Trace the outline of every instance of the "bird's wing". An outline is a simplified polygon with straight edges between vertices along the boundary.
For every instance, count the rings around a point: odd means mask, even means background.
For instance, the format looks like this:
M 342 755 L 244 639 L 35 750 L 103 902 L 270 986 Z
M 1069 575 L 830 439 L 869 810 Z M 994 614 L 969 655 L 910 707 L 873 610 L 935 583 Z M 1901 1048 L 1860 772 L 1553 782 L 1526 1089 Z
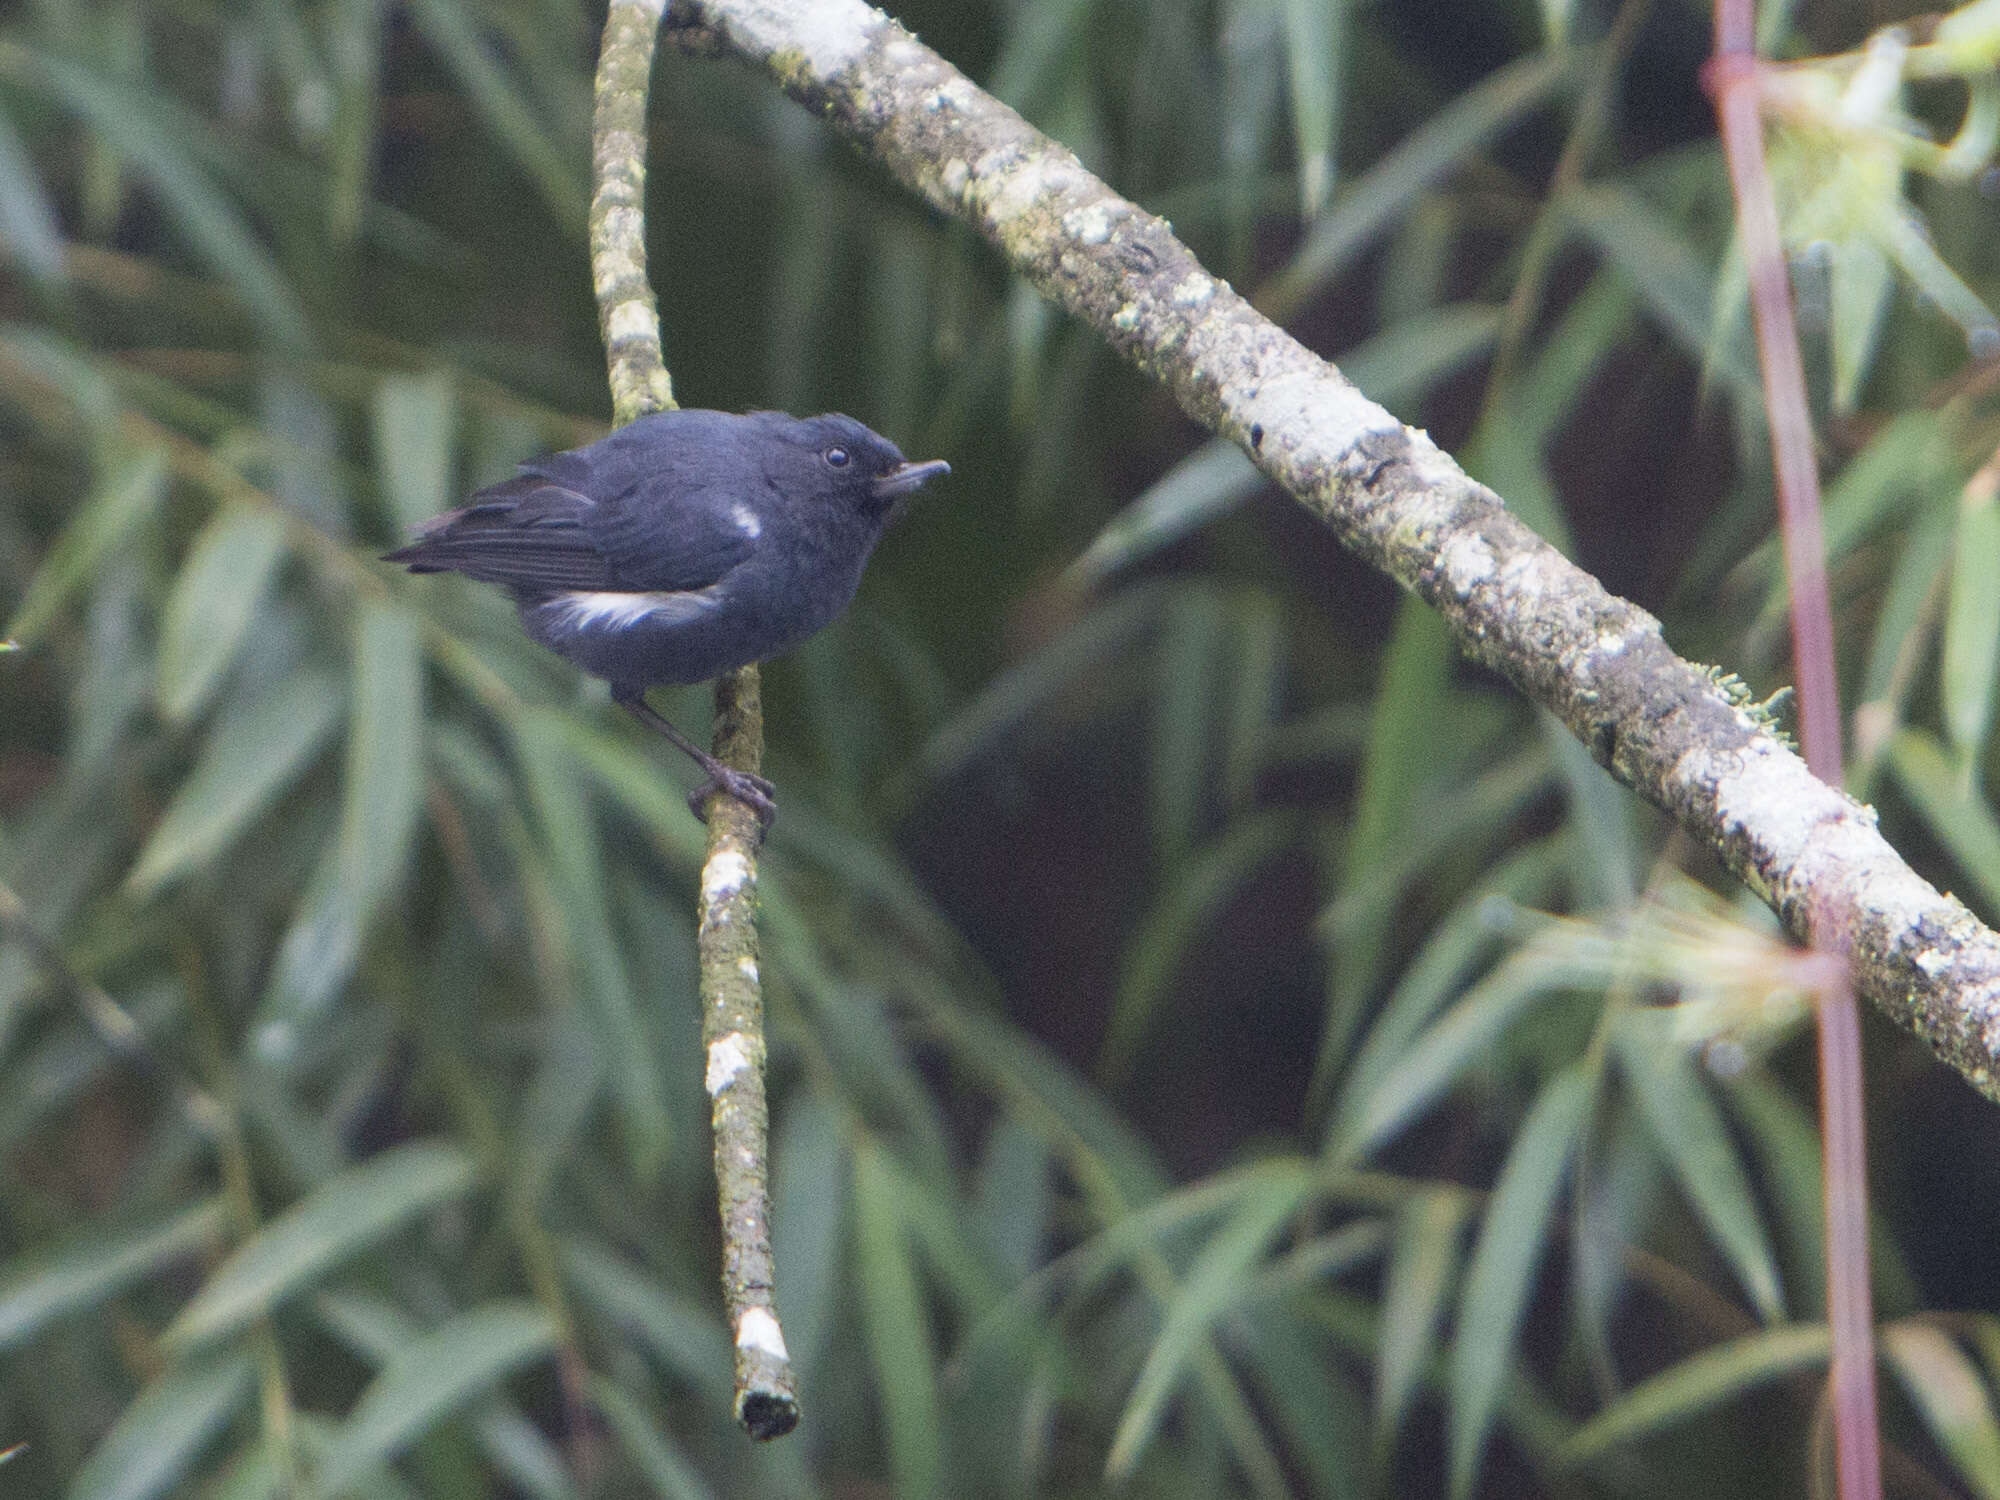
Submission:
M 601 590 L 618 587 L 611 564 L 586 524 L 595 508 L 588 497 L 529 472 L 520 477 L 476 493 L 471 504 L 426 522 L 411 545 L 385 555 L 387 560 L 405 563 L 414 572 L 453 571 L 527 595 L 568 589 Z
M 684 592 L 706 589 L 751 557 L 764 525 L 757 511 L 742 499 L 742 485 L 717 479 L 691 481 L 689 474 L 669 471 L 649 474 L 631 489 L 595 506 L 583 525 L 609 563 L 614 581 L 607 588 L 644 592 Z

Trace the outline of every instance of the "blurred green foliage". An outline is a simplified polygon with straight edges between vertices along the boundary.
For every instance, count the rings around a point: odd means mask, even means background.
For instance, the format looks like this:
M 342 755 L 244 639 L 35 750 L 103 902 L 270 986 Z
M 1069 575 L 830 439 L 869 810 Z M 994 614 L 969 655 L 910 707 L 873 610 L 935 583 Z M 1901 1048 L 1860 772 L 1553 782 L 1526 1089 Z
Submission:
M 688 404 L 848 410 L 955 472 L 889 539 L 851 616 L 766 675 L 779 819 L 764 865 L 763 964 L 772 1010 L 780 1306 L 803 1375 L 804 1427 L 761 1449 L 731 1426 L 689 932 L 698 844 L 673 759 L 520 633 L 490 590 L 399 576 L 373 554 L 527 453 L 588 439 L 607 410 L 582 238 L 595 15 L 558 0 L 29 0 L 0 21 L 0 591 L 14 647 L 0 656 L 0 1481 L 7 1496 L 1081 1494 L 1748 1496 L 1802 1493 L 1824 1456 L 1817 1156 L 1796 969 L 1770 924 L 1543 718 L 1456 660 L 1437 622 L 1351 562 L 1230 450 L 1203 445 L 1157 393 L 747 71 L 666 54 L 657 74 L 649 229 L 670 365 Z M 1699 68 L 1707 19 L 1688 3 L 1276 0 L 913 0 L 905 21 L 1182 232 L 1201 255 L 1407 419 L 1427 422 L 1535 524 L 1665 619 L 1670 641 L 1770 691 L 1786 657 L 1761 420 Z M 2000 607 L 1993 367 L 1970 360 L 2000 293 L 1991 186 L 1992 4 L 1866 50 L 1857 6 L 1769 6 L 1767 43 L 1802 64 L 1780 145 L 1821 407 L 1855 786 L 1933 878 L 2000 913 L 1991 698 Z M 1993 1113 L 1905 1036 L 1871 1033 L 1887 1428 L 1899 1462 L 2000 1494 L 1999 1174 Z

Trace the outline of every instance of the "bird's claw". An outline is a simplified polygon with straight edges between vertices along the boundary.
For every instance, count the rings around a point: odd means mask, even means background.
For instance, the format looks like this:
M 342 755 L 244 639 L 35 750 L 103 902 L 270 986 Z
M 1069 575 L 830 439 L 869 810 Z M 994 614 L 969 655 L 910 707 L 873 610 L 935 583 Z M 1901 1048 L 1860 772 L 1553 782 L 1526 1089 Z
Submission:
M 688 796 L 689 808 L 700 822 L 708 823 L 707 804 L 712 794 L 721 791 L 751 809 L 758 818 L 760 834 L 767 832 L 776 815 L 775 785 L 764 777 L 717 764 L 710 768 L 710 778 Z

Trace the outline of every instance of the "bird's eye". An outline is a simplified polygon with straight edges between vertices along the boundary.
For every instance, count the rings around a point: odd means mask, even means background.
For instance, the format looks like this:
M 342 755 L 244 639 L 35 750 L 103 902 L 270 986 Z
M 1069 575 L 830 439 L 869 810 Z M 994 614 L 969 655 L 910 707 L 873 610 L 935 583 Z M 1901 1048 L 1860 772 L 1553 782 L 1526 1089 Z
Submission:
M 847 466 L 850 461 L 850 454 L 845 447 L 835 446 L 825 450 L 823 457 L 825 461 L 830 467 L 839 468 Z

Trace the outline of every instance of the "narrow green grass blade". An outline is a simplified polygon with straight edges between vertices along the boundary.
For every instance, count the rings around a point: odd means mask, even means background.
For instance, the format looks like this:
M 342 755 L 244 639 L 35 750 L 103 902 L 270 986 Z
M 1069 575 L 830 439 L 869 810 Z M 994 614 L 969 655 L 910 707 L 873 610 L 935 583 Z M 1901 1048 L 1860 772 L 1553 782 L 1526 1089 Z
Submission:
M 1218 717 L 1215 701 L 1221 691 L 1226 634 L 1225 609 L 1214 591 L 1197 586 L 1176 591 L 1164 615 L 1153 664 L 1149 822 L 1159 863 L 1171 871 L 1189 854 L 1211 802 L 1209 791 L 1216 759 L 1210 742 Z
M 1251 1270 L 1263 1257 L 1273 1237 L 1299 1207 L 1312 1186 L 1312 1174 L 1300 1163 L 1282 1162 L 1263 1168 L 1191 1265 L 1186 1276 L 1165 1303 L 1163 1323 L 1127 1401 L 1105 1463 L 1106 1475 L 1116 1482 L 1128 1477 L 1145 1453 L 1165 1414 L 1168 1403 L 1190 1373 L 1195 1358 L 1206 1345 L 1211 1332 L 1252 1284 Z
M 569 747 L 577 737 L 560 724 L 564 716 L 537 710 L 520 716 L 515 723 L 515 742 L 528 795 L 534 808 L 562 900 L 564 929 L 570 959 L 600 1033 L 599 1042 L 610 1065 L 611 1088 L 633 1170 L 641 1178 L 653 1176 L 670 1149 L 672 1131 L 654 1048 L 641 1015 L 607 904 L 603 846 Z
M 773 1157 L 775 1178 L 772 1227 L 777 1296 L 785 1334 L 797 1368 L 811 1378 L 841 1309 L 841 1268 L 852 1173 L 838 1111 L 820 1092 L 801 1088 L 792 1093 L 778 1119 Z
M 1258 1405 L 1284 1440 L 1286 1457 L 1296 1465 L 1304 1482 L 1295 1492 L 1332 1500 L 1359 1500 L 1371 1492 L 1364 1478 L 1368 1460 L 1365 1394 L 1333 1353 L 1325 1336 L 1297 1316 L 1291 1307 L 1280 1305 L 1243 1309 L 1241 1338 L 1235 1342 L 1242 1355 L 1245 1374 L 1256 1386 Z
M 1267 481 L 1235 444 L 1215 439 L 1181 460 L 1127 504 L 1104 527 L 1067 570 L 1066 578 L 1081 588 L 1092 588 L 1233 511 Z
M 1621 184 L 1600 182 L 1565 193 L 1560 207 L 1583 236 L 1624 276 L 1630 287 L 1690 359 L 1699 363 L 1710 358 L 1714 375 L 1735 393 L 1755 393 L 1758 378 L 1736 339 L 1716 347 L 1711 339 L 1715 275 L 1675 222 L 1632 189 Z
M 349 726 L 341 815 L 335 842 L 327 849 L 280 949 L 266 1003 L 270 1046 L 284 1046 L 283 1030 L 299 1016 L 321 1010 L 344 985 L 358 957 L 367 923 L 400 884 L 422 807 L 424 763 L 423 666 L 421 638 L 417 618 L 397 605 L 370 600 L 360 603 L 352 645 Z
M 180 118 L 156 108 L 143 92 L 114 82 L 65 57 L 0 43 L 0 74 L 56 97 L 149 181 L 189 241 L 218 274 L 239 289 L 271 342 L 288 352 L 302 352 L 310 345 L 309 323 L 302 304 L 242 210 L 225 195 L 198 163 L 200 143 L 188 139 Z
M 1982 757 L 1992 721 L 1996 664 L 2000 662 L 2000 590 L 1994 586 L 1994 562 L 2000 555 L 2000 499 L 1969 486 L 1961 502 L 1950 577 L 1950 592 L 1945 616 L 1939 672 L 1943 714 L 1949 741 L 1963 763 L 1970 765 Z
M 390 514 L 405 532 L 449 507 L 452 500 L 451 482 L 456 449 L 457 401 L 451 372 L 440 370 L 421 376 L 390 374 L 379 382 L 371 406 L 378 480 Z
M 1744 1165 L 1730 1138 L 1721 1111 L 1697 1075 L 1685 1049 L 1675 1045 L 1667 1030 L 1670 1018 L 1657 1011 L 1633 1011 L 1617 1027 L 1616 1044 L 1622 1074 L 1661 1153 L 1708 1232 L 1727 1259 L 1761 1319 L 1773 1324 L 1784 1316 L 1784 1304 L 1773 1250 Z
M 1003 1276 L 1017 1282 L 1027 1277 L 1043 1260 L 1056 1206 L 1051 1173 L 1053 1158 L 1045 1139 L 1009 1115 L 1002 1115 L 989 1132 L 979 1170 L 969 1227 Z
M 496 61 L 479 32 L 480 21 L 462 0 L 415 0 L 408 9 L 412 20 L 471 96 L 495 136 L 519 161 L 564 229 L 580 237 L 587 219 L 586 162 L 580 151 L 573 155 L 559 148 L 516 83 Z
M 1496 339 L 1504 309 L 1487 303 L 1459 302 L 1418 312 L 1341 354 L 1337 360 L 1340 370 L 1372 399 L 1408 420 L 1416 420 L 1421 404 L 1437 385 L 1489 353 Z
M 156 694 L 161 713 L 171 724 L 186 724 L 201 710 L 235 658 L 284 552 L 285 534 L 283 519 L 267 509 L 231 505 L 219 509 L 195 541 L 167 599 L 161 620 Z
M 1927 828 L 1951 854 L 1973 885 L 1988 914 L 2000 911 L 2000 819 L 1976 788 L 1968 790 L 1936 740 L 1922 730 L 1912 728 L 1899 731 L 1890 742 L 1888 763 L 1900 787 L 1910 798 Z
M 376 1464 L 384 1463 L 519 1369 L 551 1354 L 556 1346 L 556 1325 L 545 1309 L 524 1301 L 495 1301 L 461 1313 L 401 1347 L 369 1385 L 323 1459 L 315 1478 L 322 1492 L 336 1495 Z
M 1487 1208 L 1464 1287 L 1452 1351 L 1449 1438 L 1450 1489 L 1454 1498 L 1472 1495 L 1484 1446 L 1505 1385 L 1541 1252 L 1549 1231 L 1569 1160 L 1587 1124 L 1598 1081 L 1589 1064 L 1579 1063 L 1554 1078 L 1542 1091 L 1518 1131 Z
M 1297 152 L 1301 219 L 1311 221 L 1319 215 L 1332 181 L 1334 143 L 1339 117 L 1341 70 L 1345 64 L 1350 0 L 1284 0 L 1287 73 L 1294 135 Z
M 1761 1330 L 1699 1353 L 1632 1388 L 1568 1438 L 1557 1452 L 1557 1461 L 1566 1468 L 1586 1464 L 1612 1449 L 1693 1418 L 1776 1379 L 1824 1364 L 1830 1355 L 1830 1338 L 1823 1325 L 1793 1325 Z
M 1428 749 L 1448 704 L 1454 655 L 1440 617 L 1416 598 L 1402 599 L 1374 693 L 1370 729 L 1340 869 L 1343 890 L 1389 860 L 1410 822 L 1419 820 L 1415 799 L 1435 764 Z M 1393 909 L 1382 901 L 1341 931 L 1333 946 L 1331 984 L 1332 1008 L 1327 1051 L 1343 1058 L 1380 976 Z
M 270 1221 L 226 1259 L 163 1335 L 170 1348 L 187 1348 L 231 1333 L 288 1297 L 314 1286 L 326 1271 L 366 1249 L 429 1210 L 470 1190 L 476 1175 L 473 1160 L 457 1147 L 438 1142 L 416 1142 L 394 1147 L 320 1185 L 310 1195 Z
M 1601 984 L 1617 962 L 1611 939 L 1593 932 L 1565 930 L 1513 954 L 1442 1015 L 1388 1070 L 1344 1123 L 1334 1145 L 1337 1159 L 1356 1160 L 1395 1134 L 1456 1083 L 1460 1075 L 1487 1057 L 1493 1045 L 1522 1011 L 1552 992 Z
M 559 1252 L 564 1277 L 575 1292 L 578 1302 L 612 1323 L 674 1375 L 709 1398 L 718 1412 L 727 1412 L 730 1396 L 730 1349 L 727 1335 L 712 1311 L 671 1292 L 606 1247 L 575 1233 L 561 1240 Z
M 38 281 L 57 283 L 65 278 L 62 236 L 58 220 L 32 158 L 7 114 L 0 110 L 0 248 Z
M 1434 924 L 1417 952 L 1410 958 L 1354 1054 L 1334 1103 L 1334 1140 L 1343 1139 L 1355 1133 L 1371 1099 L 1379 1097 L 1385 1077 L 1400 1065 L 1406 1052 L 1440 1011 L 1467 987 L 1491 951 L 1518 932 L 1520 910 L 1545 905 L 1566 874 L 1570 856 L 1567 840 L 1553 835 L 1514 852 L 1494 867 L 1485 883 L 1470 893 Z
M 1833 249 L 1830 282 L 1830 339 L 1833 369 L 1832 405 L 1835 412 L 1844 416 L 1853 413 L 1862 384 L 1872 367 L 1896 282 L 1888 256 L 1871 241 L 1857 237 L 1841 243 Z
M 64 607 L 87 584 L 107 555 L 143 517 L 156 508 L 166 491 L 167 471 L 165 453 L 150 448 L 132 451 L 108 466 L 50 549 L 34 575 L 3 637 L 13 647 L 32 647 Z
M 670 1435 L 652 1420 L 643 1404 L 605 1375 L 591 1378 L 592 1402 L 607 1421 L 620 1446 L 659 1500 L 709 1500 L 713 1492 L 703 1481 L 697 1468 L 679 1450 Z
M 98 1225 L 60 1248 L 18 1256 L 0 1270 L 0 1352 L 26 1342 L 54 1321 L 97 1306 L 137 1281 L 218 1242 L 225 1222 L 222 1202 L 211 1198 L 159 1222 L 114 1233 Z
M 1283 323 L 1318 288 L 1334 277 L 1393 220 L 1407 212 L 1439 178 L 1491 144 L 1523 116 L 1550 99 L 1575 67 L 1576 53 L 1552 52 L 1525 57 L 1503 66 L 1445 106 L 1353 182 L 1322 215 L 1290 263 L 1259 292 L 1256 300 L 1270 316 Z
M 1298 826 L 1294 817 L 1285 811 L 1270 811 L 1237 820 L 1215 839 L 1189 856 L 1140 922 L 1127 949 L 1100 1056 L 1099 1076 L 1114 1083 L 1126 1079 L 1157 1017 L 1163 1013 L 1187 958 L 1211 933 L 1228 902 L 1250 876 L 1293 842 Z
M 882 1159 L 880 1147 L 870 1143 L 854 1152 L 855 1274 L 859 1285 L 861 1309 L 897 1494 L 917 1496 L 934 1494 L 942 1473 L 937 1374 L 927 1311 L 909 1250 L 896 1178 Z
M 1971 1358 L 1943 1331 L 1931 1324 L 1910 1320 L 1882 1329 L 1883 1351 L 1930 1432 L 1972 1491 L 1986 1500 L 2000 1500 L 2000 1429 L 1989 1389 Z
M 124 1411 L 77 1472 L 66 1493 L 69 1500 L 146 1500 L 171 1493 L 212 1437 L 251 1393 L 253 1368 L 249 1354 L 238 1350 L 222 1350 L 174 1365 L 148 1385 Z
M 1437 1358 L 1440 1320 L 1452 1290 L 1460 1260 L 1462 1232 L 1470 1204 L 1465 1193 L 1441 1189 L 1419 1195 L 1400 1213 L 1382 1296 L 1375 1397 L 1377 1448 L 1384 1453 L 1392 1448 L 1423 1373 Z

